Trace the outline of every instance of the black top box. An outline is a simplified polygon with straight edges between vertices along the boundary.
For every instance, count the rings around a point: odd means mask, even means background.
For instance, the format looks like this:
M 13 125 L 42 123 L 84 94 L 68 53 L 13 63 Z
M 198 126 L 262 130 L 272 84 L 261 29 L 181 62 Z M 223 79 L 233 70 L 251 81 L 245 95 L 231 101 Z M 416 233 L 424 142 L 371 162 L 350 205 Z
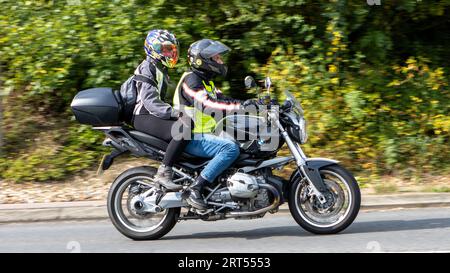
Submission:
M 86 90 L 80 91 L 74 98 L 71 104 L 71 107 L 77 121 L 84 124 L 95 126 L 116 126 L 121 124 L 121 105 L 120 96 L 117 91 L 113 91 L 112 88 L 92 88 Z

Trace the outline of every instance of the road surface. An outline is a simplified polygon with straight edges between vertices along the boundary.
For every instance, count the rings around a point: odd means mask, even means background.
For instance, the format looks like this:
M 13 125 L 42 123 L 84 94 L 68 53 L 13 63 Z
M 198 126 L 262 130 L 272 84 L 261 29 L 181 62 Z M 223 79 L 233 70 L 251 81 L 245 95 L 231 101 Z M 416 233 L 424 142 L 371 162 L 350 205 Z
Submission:
M 243 220 L 229 220 L 213 222 L 205 222 L 200 220 L 184 221 L 177 224 L 173 230 L 160 240 L 154 241 L 133 241 L 120 234 L 108 220 L 94 221 L 52 222 L 0 224 L 0 252 L 141 252 L 331 252 L 450 252 L 450 208 L 415 209 L 361 212 L 355 222 L 345 231 L 336 235 L 313 235 L 300 228 L 288 213 L 281 213 L 267 216 L 261 219 L 247 221 Z

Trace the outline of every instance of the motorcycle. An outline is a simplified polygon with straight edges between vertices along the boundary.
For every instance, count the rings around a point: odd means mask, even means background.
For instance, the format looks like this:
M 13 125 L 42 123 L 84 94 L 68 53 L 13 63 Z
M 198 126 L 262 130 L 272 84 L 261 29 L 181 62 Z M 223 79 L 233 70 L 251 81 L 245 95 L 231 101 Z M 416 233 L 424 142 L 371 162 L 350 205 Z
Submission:
M 354 220 L 359 212 L 361 199 L 359 186 L 353 175 L 335 160 L 323 158 L 310 158 L 306 156 L 300 146 L 307 141 L 306 123 L 300 103 L 289 91 L 285 91 L 286 100 L 280 105 L 270 97 L 271 80 L 268 76 L 263 83 L 269 95 L 261 99 L 267 108 L 264 118 L 255 115 L 225 116 L 217 125 L 217 134 L 226 137 L 230 137 L 229 131 L 242 131 L 247 137 L 238 140 L 241 151 L 239 158 L 210 185 L 205 187 L 202 194 L 208 206 L 206 210 L 198 210 L 191 207 L 185 200 L 185 189 L 194 181 L 209 160 L 184 153 L 174 167 L 174 182 L 183 185 L 184 189 L 177 192 L 167 191 L 154 180 L 157 169 L 151 166 L 142 166 L 129 169 L 120 174 L 111 185 L 107 202 L 108 214 L 114 226 L 124 235 L 135 240 L 148 240 L 159 239 L 170 231 L 178 221 L 198 219 L 206 221 L 214 221 L 232 218 L 246 220 L 264 217 L 268 213 L 276 213 L 281 205 L 287 202 L 292 216 L 301 227 L 314 234 L 334 234 L 346 229 Z M 109 88 L 96 88 L 80 92 L 74 99 L 71 106 L 77 120 L 83 123 L 94 125 L 93 129 L 102 131 L 107 137 L 102 145 L 113 148 L 112 153 L 105 157 L 101 164 L 101 169 L 106 170 L 113 164 L 114 158 L 127 153 L 157 161 L 161 161 L 168 143 L 152 136 L 135 130 L 119 122 L 117 94 Z M 274 174 L 273 170 L 280 170 L 291 163 L 295 163 L 295 170 L 288 180 Z M 261 127 L 261 123 L 272 129 L 260 134 L 260 130 L 253 134 L 248 133 L 254 127 Z M 258 88 L 255 80 L 248 76 L 245 80 L 246 88 Z M 286 156 L 276 156 L 284 143 L 292 155 Z M 275 145 L 267 145 L 273 137 L 279 140 Z M 116 124 L 113 126 L 97 126 L 95 125 Z

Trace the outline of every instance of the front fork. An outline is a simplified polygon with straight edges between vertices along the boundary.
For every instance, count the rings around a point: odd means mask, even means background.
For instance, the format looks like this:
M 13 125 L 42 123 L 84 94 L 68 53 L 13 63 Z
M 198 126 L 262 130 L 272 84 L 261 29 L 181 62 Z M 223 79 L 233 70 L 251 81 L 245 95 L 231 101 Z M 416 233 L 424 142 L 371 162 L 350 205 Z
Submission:
M 308 165 L 307 158 L 299 144 L 294 142 L 290 137 L 284 128 L 281 124 L 276 113 L 269 112 L 269 117 L 276 125 L 280 131 L 282 136 L 286 142 L 287 145 L 294 157 L 296 161 L 297 166 L 300 171 L 307 180 L 314 194 L 317 198 L 321 204 L 326 203 L 326 199 L 323 193 L 328 191 L 324 182 L 317 168 L 310 168 Z

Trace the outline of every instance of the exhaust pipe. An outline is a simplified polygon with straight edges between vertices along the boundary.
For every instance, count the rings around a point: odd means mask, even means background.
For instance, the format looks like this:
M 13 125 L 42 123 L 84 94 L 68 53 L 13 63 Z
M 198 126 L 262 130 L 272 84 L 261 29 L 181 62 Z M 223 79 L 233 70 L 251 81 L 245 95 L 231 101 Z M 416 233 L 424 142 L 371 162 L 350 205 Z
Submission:
M 279 205 L 280 201 L 280 194 L 277 189 L 273 186 L 269 184 L 259 184 L 259 187 L 271 191 L 274 197 L 274 200 L 272 204 L 267 207 L 255 211 L 247 212 L 231 212 L 225 215 L 226 218 L 234 218 L 239 217 L 252 216 L 264 213 L 271 210 L 276 208 Z

